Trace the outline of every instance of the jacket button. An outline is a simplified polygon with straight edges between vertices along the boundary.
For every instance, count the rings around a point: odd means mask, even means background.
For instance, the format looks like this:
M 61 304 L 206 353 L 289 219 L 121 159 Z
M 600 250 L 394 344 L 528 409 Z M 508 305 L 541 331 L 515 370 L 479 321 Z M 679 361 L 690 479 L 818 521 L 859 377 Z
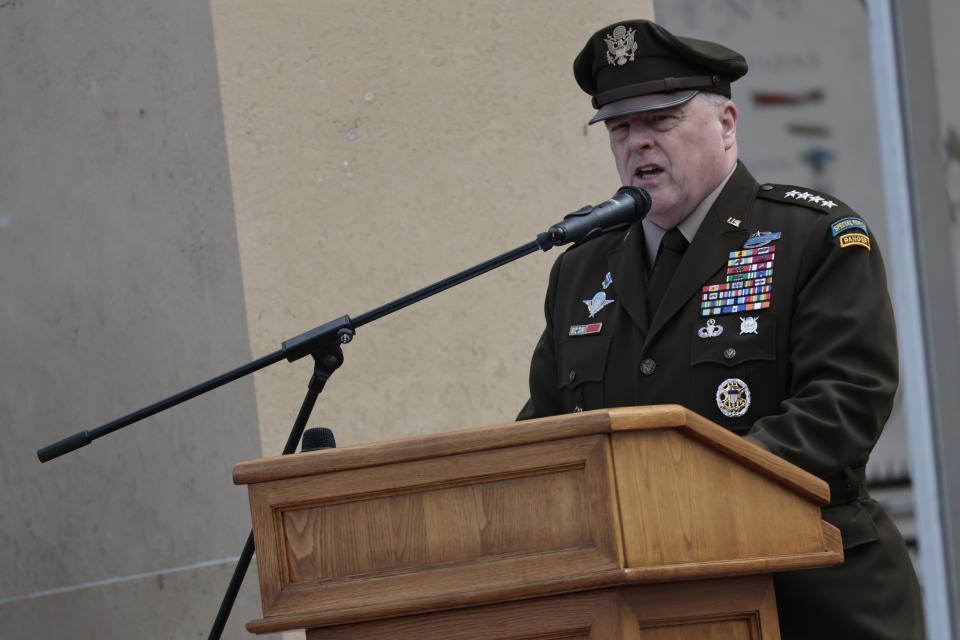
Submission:
M 731 347 L 724 350 L 723 355 L 724 358 L 728 360 L 733 359 L 736 355 L 736 351 L 735 349 Z
M 773 189 L 773 185 L 769 184 L 764 184 L 760 186 L 760 190 L 765 191 L 769 191 Z
M 568 379 L 571 383 L 575 380 L 576 376 L 575 370 L 570 370 L 569 374 L 568 375 Z
M 657 366 L 655 361 L 651 358 L 647 358 L 642 360 L 640 366 L 641 373 L 644 375 L 650 375 L 654 373 Z

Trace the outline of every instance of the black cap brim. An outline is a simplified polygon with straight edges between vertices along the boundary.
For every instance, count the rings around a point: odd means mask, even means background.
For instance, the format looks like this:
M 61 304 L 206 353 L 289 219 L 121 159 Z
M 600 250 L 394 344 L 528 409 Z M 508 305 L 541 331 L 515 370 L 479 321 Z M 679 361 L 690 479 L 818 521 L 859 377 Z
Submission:
M 649 94 L 629 97 L 603 105 L 589 122 L 591 124 L 613 118 L 636 113 L 645 112 L 669 108 L 687 103 L 698 94 L 699 90 L 694 89 L 669 93 Z

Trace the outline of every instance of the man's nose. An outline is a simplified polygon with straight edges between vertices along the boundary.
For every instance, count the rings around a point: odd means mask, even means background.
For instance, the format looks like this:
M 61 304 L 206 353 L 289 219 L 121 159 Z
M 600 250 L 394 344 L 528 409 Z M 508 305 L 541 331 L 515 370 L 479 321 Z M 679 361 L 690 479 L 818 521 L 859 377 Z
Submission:
M 630 129 L 630 133 L 628 141 L 629 148 L 632 150 L 642 150 L 654 147 L 654 139 L 650 127 L 633 125 Z

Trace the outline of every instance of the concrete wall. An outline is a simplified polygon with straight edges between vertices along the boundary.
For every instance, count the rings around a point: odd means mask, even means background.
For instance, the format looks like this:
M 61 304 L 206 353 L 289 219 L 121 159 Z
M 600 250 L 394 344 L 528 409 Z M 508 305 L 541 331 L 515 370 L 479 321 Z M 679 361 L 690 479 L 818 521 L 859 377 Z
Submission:
M 569 210 L 607 198 L 618 186 L 603 130 L 584 127 L 592 111 L 571 77 L 571 61 L 589 33 L 620 18 L 651 16 L 651 2 L 359 2 L 211 3 L 86 0 L 67 2 L 0 2 L 0 288 L 4 337 L 0 344 L 0 418 L 7 440 L 0 449 L 3 483 L 0 493 L 0 628 L 4 637 L 141 638 L 205 637 L 249 525 L 245 491 L 230 484 L 231 467 L 240 460 L 279 453 L 305 389 L 310 364 L 282 364 L 101 440 L 44 466 L 36 462 L 36 448 L 101 424 L 280 347 L 280 341 L 344 313 L 357 314 L 533 238 Z M 552 255 L 535 256 L 361 329 L 316 410 L 313 424 L 331 426 L 344 444 L 511 420 L 524 400 L 527 360 L 542 324 L 542 296 Z M 248 580 L 224 637 L 244 637 L 243 622 L 260 616 L 255 580 Z
M 244 492 L 229 482 L 234 462 L 260 454 L 252 382 L 248 380 L 108 437 L 70 456 L 40 466 L 33 451 L 67 435 L 102 424 L 249 359 L 250 353 L 209 7 L 191 2 L 90 1 L 64 4 L 9 2 L 0 5 L 0 289 L 2 296 L 0 419 L 6 437 L 0 455 L 3 478 L 0 540 L 0 630 L 8 638 L 87 638 L 186 637 L 209 624 L 226 580 L 249 527 Z

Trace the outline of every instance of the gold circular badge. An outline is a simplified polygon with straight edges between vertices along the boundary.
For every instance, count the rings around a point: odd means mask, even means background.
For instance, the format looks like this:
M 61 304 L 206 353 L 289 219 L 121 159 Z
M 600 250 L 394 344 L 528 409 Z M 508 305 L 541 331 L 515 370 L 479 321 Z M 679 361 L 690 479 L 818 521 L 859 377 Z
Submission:
M 719 410 L 727 417 L 741 417 L 748 411 L 751 401 L 750 391 L 746 383 L 740 379 L 736 378 L 731 378 L 722 382 L 719 386 L 716 393 L 716 399 Z

